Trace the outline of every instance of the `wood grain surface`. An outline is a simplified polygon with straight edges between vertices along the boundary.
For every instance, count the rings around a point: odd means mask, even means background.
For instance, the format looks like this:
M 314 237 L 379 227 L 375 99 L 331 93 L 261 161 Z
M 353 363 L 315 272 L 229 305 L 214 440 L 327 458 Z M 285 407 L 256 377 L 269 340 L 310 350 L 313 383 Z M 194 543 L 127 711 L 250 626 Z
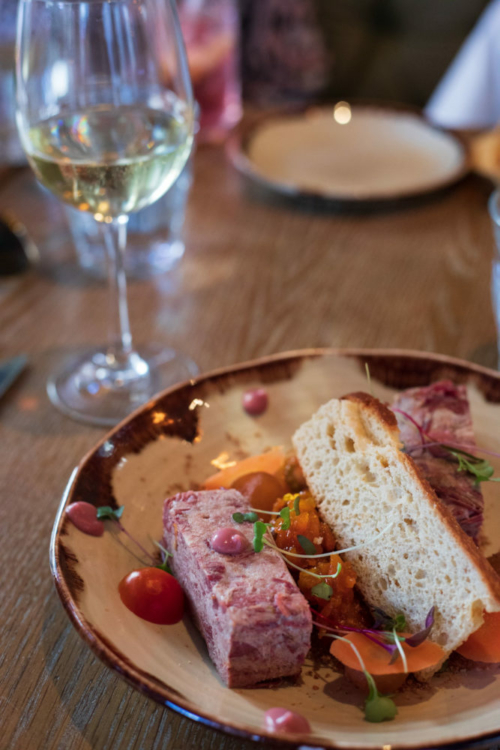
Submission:
M 335 215 L 268 201 L 248 191 L 219 148 L 199 149 L 195 161 L 195 177 L 186 220 L 186 255 L 174 273 L 129 285 L 132 326 L 137 341 L 158 340 L 182 349 L 206 370 L 278 351 L 315 346 L 405 347 L 439 352 L 494 363 L 495 330 L 490 297 L 490 284 L 493 241 L 486 205 L 490 184 L 471 177 L 446 194 L 410 209 L 367 215 Z M 90 280 L 77 268 L 61 206 L 38 188 L 29 169 L 4 174 L 0 186 L 0 211 L 11 210 L 24 222 L 40 247 L 41 268 L 16 277 L 0 278 L 0 359 L 26 352 L 30 367 L 0 403 L 0 547 L 2 558 L 0 626 L 0 748 L 81 750 L 85 748 L 199 750 L 248 750 L 255 745 L 217 733 L 150 702 L 101 665 L 75 633 L 53 591 L 48 562 L 49 537 L 57 505 L 72 468 L 104 431 L 78 424 L 57 413 L 44 394 L 47 375 L 72 348 L 103 342 L 106 334 L 106 285 Z

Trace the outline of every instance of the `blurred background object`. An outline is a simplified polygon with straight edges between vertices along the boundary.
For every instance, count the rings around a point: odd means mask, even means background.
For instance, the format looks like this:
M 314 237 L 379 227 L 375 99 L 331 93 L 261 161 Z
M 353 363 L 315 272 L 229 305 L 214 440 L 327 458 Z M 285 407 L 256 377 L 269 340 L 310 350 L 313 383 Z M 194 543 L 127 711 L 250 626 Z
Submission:
M 242 16 L 242 72 L 244 85 L 243 94 L 246 99 L 258 105 L 278 105 L 288 102 L 307 102 L 315 100 L 327 91 L 331 65 L 327 51 L 327 40 L 333 29 L 329 29 L 325 36 L 319 25 L 319 15 L 315 0 L 240 0 Z
M 38 259 L 38 249 L 28 234 L 26 229 L 16 216 L 8 212 L 4 212 L 0 217 L 0 276 L 9 276 L 26 271 L 29 267 L 30 263 L 35 263 Z
M 491 288 L 493 308 L 497 332 L 497 369 L 500 369 L 500 193 L 498 189 L 490 196 L 489 203 L 489 210 L 493 226 L 493 232 L 495 239 L 495 250 L 493 258 Z
M 360 98 L 402 102 L 422 106 L 426 103 L 487 4 L 487 0 L 325 0 L 179 0 L 179 9 L 196 97 L 201 107 L 201 140 L 220 140 L 241 116 L 240 67 L 245 100 L 256 105 L 277 106 L 282 104 Z M 13 51 L 17 0 L 0 0 L 0 164 L 15 164 L 24 161 L 14 124 L 13 87 Z
M 0 0 L 0 164 L 9 165 L 25 164 L 26 160 L 18 137 L 15 119 L 14 76 L 14 49 L 18 0 Z
M 182 30 L 187 50 L 188 60 L 195 98 L 200 109 L 200 130 L 198 138 L 199 142 L 218 142 L 223 141 L 228 131 L 239 121 L 242 111 L 238 45 L 239 47 L 239 20 L 237 0 L 179 0 L 178 5 Z
M 484 12 L 436 89 L 426 107 L 426 114 L 434 122 L 443 127 L 459 129 L 470 129 L 491 128 L 500 121 L 500 0 L 493 0 Z
M 342 0 L 240 0 L 242 19 L 243 88 L 245 98 L 259 104 L 277 104 L 288 101 L 309 102 L 320 98 L 326 100 L 361 98 L 403 102 L 420 106 L 424 105 L 487 4 L 486 0 Z

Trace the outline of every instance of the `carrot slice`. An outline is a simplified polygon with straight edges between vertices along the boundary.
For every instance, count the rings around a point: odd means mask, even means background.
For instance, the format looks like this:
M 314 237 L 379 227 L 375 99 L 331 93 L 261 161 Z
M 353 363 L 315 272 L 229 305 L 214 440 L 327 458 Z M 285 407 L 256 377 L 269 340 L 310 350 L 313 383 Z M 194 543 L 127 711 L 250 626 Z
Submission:
M 494 613 L 484 613 L 484 624 L 468 638 L 457 650 L 459 654 L 468 659 L 485 663 L 496 663 L 500 662 L 500 612 Z
M 401 655 L 390 665 L 392 656 L 383 647 L 378 645 L 360 633 L 351 633 L 344 637 L 356 646 L 363 660 L 366 669 L 371 675 L 394 674 L 404 672 L 404 667 Z M 406 656 L 409 672 L 416 672 L 439 663 L 444 658 L 445 653 L 439 645 L 427 640 L 418 646 L 413 648 L 402 642 L 402 646 Z M 334 640 L 330 649 L 331 654 L 347 667 L 356 670 L 360 670 L 360 663 L 352 647 L 344 641 Z M 403 633 L 399 635 L 410 635 Z
M 244 475 L 255 472 L 264 472 L 274 475 L 284 467 L 285 455 L 283 448 L 278 446 L 265 453 L 249 457 L 238 462 L 232 466 L 222 470 L 211 476 L 203 483 L 203 489 L 207 489 L 229 488 L 235 480 Z

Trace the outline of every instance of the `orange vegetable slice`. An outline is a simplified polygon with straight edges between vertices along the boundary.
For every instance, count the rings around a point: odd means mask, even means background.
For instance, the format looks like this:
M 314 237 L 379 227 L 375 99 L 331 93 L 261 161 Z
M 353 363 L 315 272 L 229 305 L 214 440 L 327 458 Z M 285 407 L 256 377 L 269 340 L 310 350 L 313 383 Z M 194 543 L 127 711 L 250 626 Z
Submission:
M 390 653 L 360 633 L 349 633 L 345 638 L 356 646 L 363 660 L 366 669 L 371 675 L 398 674 L 405 671 L 401 655 L 391 665 L 390 663 L 392 657 Z M 408 672 L 416 672 L 439 663 L 444 658 L 445 653 L 439 645 L 427 640 L 418 646 L 413 648 L 402 643 L 408 666 Z M 360 663 L 352 647 L 344 641 L 333 640 L 330 650 L 331 654 L 347 667 L 356 670 L 361 670 Z M 410 635 L 404 633 L 400 635 Z
M 250 473 L 259 472 L 263 472 L 274 475 L 284 467 L 285 455 L 283 448 L 278 446 L 265 453 L 249 457 L 238 462 L 233 466 L 224 469 L 209 477 L 202 485 L 204 489 L 208 489 L 230 488 L 233 483 L 240 477 Z
M 500 612 L 494 613 L 484 613 L 484 624 L 468 638 L 457 650 L 459 654 L 468 659 L 485 663 L 496 663 L 500 662 Z

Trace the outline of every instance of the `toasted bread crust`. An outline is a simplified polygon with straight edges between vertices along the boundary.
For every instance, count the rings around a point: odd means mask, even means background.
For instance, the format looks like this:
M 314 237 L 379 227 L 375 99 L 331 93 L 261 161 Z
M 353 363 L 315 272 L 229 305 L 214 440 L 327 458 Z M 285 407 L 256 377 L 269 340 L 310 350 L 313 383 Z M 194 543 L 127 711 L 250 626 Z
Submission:
M 395 414 L 384 404 L 376 398 L 365 392 L 353 392 L 342 397 L 340 400 L 347 400 L 358 403 L 361 405 L 379 419 L 399 437 L 399 430 Z

